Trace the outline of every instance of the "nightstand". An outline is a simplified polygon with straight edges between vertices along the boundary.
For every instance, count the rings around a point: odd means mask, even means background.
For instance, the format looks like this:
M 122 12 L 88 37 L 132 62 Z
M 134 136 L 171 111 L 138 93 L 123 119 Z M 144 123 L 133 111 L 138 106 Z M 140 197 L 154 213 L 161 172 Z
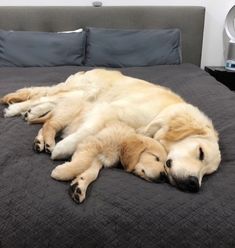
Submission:
M 227 86 L 230 90 L 235 91 L 235 72 L 226 70 L 224 67 L 206 66 L 205 69 L 205 71 L 209 73 L 212 76 L 218 81 L 222 83 Z

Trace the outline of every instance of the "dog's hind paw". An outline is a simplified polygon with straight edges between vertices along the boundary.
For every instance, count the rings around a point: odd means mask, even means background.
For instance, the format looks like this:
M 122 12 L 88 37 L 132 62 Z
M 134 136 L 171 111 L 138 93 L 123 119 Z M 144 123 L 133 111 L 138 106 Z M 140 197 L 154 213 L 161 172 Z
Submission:
M 30 120 L 29 119 L 29 115 L 31 111 L 31 109 L 29 109 L 29 110 L 23 113 L 22 114 L 22 118 L 26 121 Z
M 9 106 L 10 107 L 4 109 L 3 113 L 5 118 L 10 117 L 16 116 L 21 114 L 21 110 L 20 106 L 16 103 L 17 104 L 13 104 Z
M 3 115 L 5 119 L 6 118 L 8 117 L 8 112 L 7 114 L 8 110 L 6 107 L 3 111 Z
M 3 110 L 3 114 L 4 118 L 11 117 L 12 117 L 16 114 L 12 113 L 12 112 L 10 108 L 8 108 L 10 107 L 6 108 Z

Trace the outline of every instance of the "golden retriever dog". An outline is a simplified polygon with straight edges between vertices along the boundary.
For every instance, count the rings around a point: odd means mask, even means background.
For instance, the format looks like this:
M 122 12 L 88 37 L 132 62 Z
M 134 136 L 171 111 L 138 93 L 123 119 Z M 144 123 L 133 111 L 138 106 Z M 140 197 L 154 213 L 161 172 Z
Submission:
M 164 165 L 166 157 L 166 152 L 160 143 L 150 138 L 136 133 L 134 129 L 121 122 L 116 121 L 114 122 L 106 123 L 103 129 L 93 136 L 88 137 L 78 145 L 71 161 L 58 166 L 53 170 L 51 176 L 55 179 L 65 181 L 74 179 L 69 190 L 71 196 L 75 202 L 80 203 L 85 199 L 87 188 L 97 178 L 98 174 L 102 167 L 115 167 L 120 160 L 123 167 L 126 171 L 134 174 L 148 181 L 159 182 L 163 179 L 165 174 L 164 169 Z
M 50 87 L 38 87 L 26 88 L 9 94 L 2 98 L 2 102 L 10 105 L 5 111 L 5 117 L 13 116 L 30 111 L 32 106 L 37 106 L 44 105 L 44 111 L 41 112 L 42 116 L 49 111 L 63 99 L 69 106 L 70 99 L 77 99 L 77 105 L 72 100 L 74 109 L 79 109 L 80 103 L 86 101 L 92 103 L 92 107 L 85 113 L 77 128 L 67 132 L 65 138 L 50 148 L 52 159 L 57 159 L 66 158 L 74 153 L 78 144 L 85 140 L 88 136 L 97 134 L 104 127 L 107 122 L 118 120 L 125 123 L 136 130 L 140 133 L 160 141 L 165 147 L 168 153 L 165 168 L 170 182 L 181 189 L 196 193 L 200 188 L 203 176 L 216 171 L 220 163 L 221 157 L 218 142 L 218 135 L 214 128 L 211 120 L 196 107 L 186 102 L 179 96 L 167 88 L 152 84 L 150 82 L 123 75 L 121 72 L 102 69 L 96 69 L 86 72 L 82 72 L 72 75 L 63 83 Z M 63 111 L 62 116 L 66 112 L 66 108 L 62 107 Z

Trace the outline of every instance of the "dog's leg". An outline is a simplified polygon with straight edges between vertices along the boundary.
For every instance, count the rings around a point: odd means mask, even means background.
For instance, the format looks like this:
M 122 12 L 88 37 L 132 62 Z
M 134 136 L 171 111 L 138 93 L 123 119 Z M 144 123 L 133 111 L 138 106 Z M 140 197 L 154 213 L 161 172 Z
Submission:
M 31 88 L 26 88 L 20 89 L 14 92 L 10 93 L 6 95 L 1 99 L 1 103 L 10 105 L 10 104 L 22 102 L 29 100 L 33 98 L 38 98 L 44 96 L 46 96 L 48 91 L 51 88 L 49 87 L 29 87 Z
M 25 120 L 29 122 L 27 123 L 36 123 L 40 122 L 40 119 L 45 116 L 55 107 L 56 103 L 54 102 L 46 102 L 48 103 L 44 103 L 33 106 L 24 113 L 22 115 Z
M 44 149 L 44 139 L 42 133 L 42 128 L 41 128 L 38 133 L 34 141 L 34 147 L 33 145 L 34 150 L 38 152 L 42 152 Z
M 62 128 L 58 122 L 55 122 L 51 117 L 50 119 L 50 115 L 48 115 L 48 120 L 46 120 L 43 126 L 39 131 L 39 132 L 34 141 L 34 150 L 38 152 L 42 152 L 44 149 L 45 147 L 45 152 L 50 153 L 53 149 L 55 145 L 55 139 L 57 132 L 61 130 Z
M 44 139 L 45 145 L 45 152 L 50 153 L 52 152 L 55 146 L 55 140 L 56 134 L 64 128 L 64 125 L 58 121 L 56 121 L 52 116 L 52 118 L 45 122 L 42 129 L 42 134 Z
M 53 170 L 51 175 L 54 179 L 64 181 L 70 180 L 74 178 L 82 173 L 90 167 L 92 163 L 102 151 L 102 142 L 94 137 L 89 137 L 86 141 L 77 146 L 77 150 L 76 151 L 72 157 L 71 162 L 68 162 L 58 166 Z
M 97 179 L 99 172 L 102 168 L 102 164 L 98 160 L 94 160 L 91 166 L 85 171 L 81 174 L 76 177 L 72 182 L 69 189 L 69 193 L 72 198 L 76 203 L 80 203 L 84 201 L 86 196 L 86 192 L 88 187 L 91 183 Z
M 20 103 L 16 103 L 11 105 L 7 108 L 4 109 L 4 117 L 11 117 L 19 115 L 22 113 L 24 113 L 29 109 L 32 104 L 32 101 L 30 100 L 25 101 Z
M 80 84 L 83 89 L 84 82 L 83 77 L 81 77 L 84 73 L 85 72 L 80 72 L 70 76 L 66 81 L 52 86 L 50 87 L 32 87 L 20 89 L 14 92 L 10 93 L 6 95 L 0 99 L 0 102 L 4 104 L 11 104 L 19 102 L 21 102 L 32 99 L 37 99 L 44 96 L 50 96 L 55 95 L 61 92 L 65 92 L 77 89 L 79 89 Z
M 56 104 L 57 98 L 52 96 L 53 97 L 42 97 L 38 99 L 34 100 L 28 100 L 23 102 L 11 104 L 9 107 L 4 109 L 4 117 L 11 117 L 26 113 L 31 107 L 44 103 L 48 103 L 48 102 Z
M 88 158 L 89 159 L 82 159 L 83 161 L 83 163 L 81 163 L 81 159 L 77 158 L 79 159 L 72 159 L 72 161 L 70 162 L 66 162 L 60 165 L 59 165 L 52 171 L 51 176 L 53 178 L 60 181 L 66 181 L 71 180 L 85 171 L 89 168 L 92 162 L 93 161 Z
M 113 109 L 108 103 L 102 103 L 96 105 L 93 110 L 90 111 L 85 118 L 83 123 L 79 129 L 74 133 L 68 136 L 61 141 L 57 143 L 52 153 L 51 159 L 62 159 L 67 158 L 73 154 L 78 144 L 84 140 L 87 136 L 94 135 L 102 129 L 107 122 L 108 121 L 117 118 L 117 114 Z

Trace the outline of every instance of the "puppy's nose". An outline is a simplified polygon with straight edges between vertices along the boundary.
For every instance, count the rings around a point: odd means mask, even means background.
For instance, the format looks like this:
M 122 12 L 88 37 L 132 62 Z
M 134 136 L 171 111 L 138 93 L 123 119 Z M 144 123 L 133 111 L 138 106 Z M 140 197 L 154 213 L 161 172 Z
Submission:
M 188 191 L 193 192 L 198 192 L 199 190 L 199 182 L 197 177 L 193 176 L 189 176 L 185 182 L 185 185 Z
M 166 166 L 169 168 L 173 167 L 172 166 L 172 159 L 168 159 L 166 162 Z
M 163 172 L 161 172 L 159 176 L 151 180 L 154 182 L 157 183 L 162 183 L 167 181 L 167 177 L 165 173 Z

